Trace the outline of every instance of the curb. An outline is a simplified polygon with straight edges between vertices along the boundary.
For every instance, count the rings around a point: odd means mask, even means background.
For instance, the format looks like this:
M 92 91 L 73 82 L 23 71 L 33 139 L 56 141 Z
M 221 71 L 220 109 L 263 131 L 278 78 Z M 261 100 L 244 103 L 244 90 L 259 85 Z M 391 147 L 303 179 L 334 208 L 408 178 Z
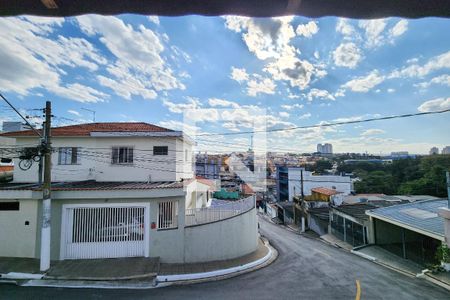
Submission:
M 262 238 L 264 245 L 270 250 L 264 257 L 252 262 L 236 267 L 208 272 L 187 274 L 169 275 L 161 275 L 154 277 L 153 272 L 151 281 L 148 274 L 144 275 L 135 276 L 126 279 L 122 278 L 115 281 L 109 281 L 97 279 L 98 280 L 78 279 L 66 280 L 60 277 L 56 279 L 52 279 L 48 277 L 44 277 L 40 274 L 41 278 L 34 278 L 21 284 L 12 280 L 5 280 L 4 283 L 15 284 L 26 287 L 47 287 L 70 288 L 85 288 L 108 289 L 151 289 L 175 285 L 184 285 L 203 282 L 217 281 L 233 277 L 260 269 L 272 263 L 278 256 L 278 251 L 270 245 L 267 239 Z M 143 278 L 149 279 L 144 282 Z
M 428 281 L 441 287 L 449 291 L 450 291 L 450 285 L 438 279 L 437 279 L 430 275 L 426 273 L 425 273 L 423 277 L 421 277 Z
M 264 244 L 269 250 L 267 254 L 264 257 L 257 260 L 240 266 L 219 270 L 207 272 L 197 273 L 184 274 L 172 275 L 158 275 L 156 278 L 156 284 L 159 285 L 163 283 L 174 284 L 187 284 L 221 280 L 233 277 L 249 272 L 257 270 L 266 266 L 273 262 L 277 257 L 278 253 L 269 243 L 267 239 L 263 239 Z

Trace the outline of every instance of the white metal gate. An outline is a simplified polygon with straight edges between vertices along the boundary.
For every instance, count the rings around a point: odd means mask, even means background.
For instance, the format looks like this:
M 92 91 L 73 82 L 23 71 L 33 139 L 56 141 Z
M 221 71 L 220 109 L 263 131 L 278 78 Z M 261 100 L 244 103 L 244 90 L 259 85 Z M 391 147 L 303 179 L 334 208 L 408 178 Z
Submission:
M 61 259 L 83 259 L 149 256 L 149 204 L 93 204 L 91 205 L 63 205 L 61 241 Z

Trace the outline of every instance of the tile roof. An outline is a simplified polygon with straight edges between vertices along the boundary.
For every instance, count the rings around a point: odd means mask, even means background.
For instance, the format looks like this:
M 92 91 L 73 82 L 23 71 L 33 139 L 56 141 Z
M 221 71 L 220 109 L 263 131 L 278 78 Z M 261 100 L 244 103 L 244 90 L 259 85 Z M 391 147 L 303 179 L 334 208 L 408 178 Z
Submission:
M 104 122 L 102 123 L 91 123 L 58 127 L 51 128 L 51 132 L 52 136 L 90 136 L 91 132 L 168 132 L 173 130 L 165 128 L 151 124 L 142 122 Z M 11 137 L 22 136 L 36 136 L 36 133 L 32 130 L 26 130 L 22 131 L 10 132 L 0 134 L 0 136 L 7 136 Z
M 245 183 L 241 185 L 242 189 L 242 193 L 245 195 L 249 194 L 253 194 L 255 193 L 252 187 L 248 184 Z
M 403 224 L 410 229 L 412 228 L 418 230 L 425 231 L 438 236 L 444 236 L 444 222 L 443 218 L 438 216 L 437 212 L 439 208 L 447 206 L 447 200 L 441 199 L 432 199 L 428 200 L 420 201 L 410 203 L 375 209 L 368 212 L 369 214 L 375 218 L 381 218 L 387 222 L 391 221 L 397 223 Z
M 52 191 L 78 191 L 101 190 L 137 190 L 158 189 L 162 189 L 183 188 L 183 182 L 174 181 L 152 182 L 99 182 L 92 180 L 87 181 L 67 182 L 54 182 L 51 187 Z M 7 184 L 0 185 L 0 190 L 27 190 L 38 191 L 42 188 L 36 183 L 9 183 Z
M 311 191 L 315 192 L 329 196 L 331 196 L 336 194 L 343 193 L 335 190 L 323 187 L 315 187 L 317 188 L 312 188 Z

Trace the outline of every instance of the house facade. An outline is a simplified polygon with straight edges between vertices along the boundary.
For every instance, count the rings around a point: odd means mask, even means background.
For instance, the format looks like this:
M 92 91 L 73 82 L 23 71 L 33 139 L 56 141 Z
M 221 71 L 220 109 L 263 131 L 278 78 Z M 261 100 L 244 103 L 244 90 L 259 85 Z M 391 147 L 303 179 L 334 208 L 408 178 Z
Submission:
M 208 224 L 191 223 L 189 228 L 186 223 L 186 214 L 195 215 L 199 210 L 203 213 L 211 204 L 211 186 L 206 180 L 197 180 L 193 173 L 192 150 L 193 142 L 181 132 L 145 123 L 94 123 L 52 128 L 52 196 L 51 219 L 51 260 L 127 257 L 135 256 L 158 257 L 164 262 L 192 262 L 203 259 L 220 260 L 247 254 L 257 247 L 256 213 L 254 218 L 250 207 L 244 212 L 250 212 L 233 220 L 254 223 L 254 227 L 243 233 L 250 242 L 242 242 L 242 247 L 224 245 L 216 242 L 209 256 L 202 256 L 202 246 L 191 243 L 203 238 L 207 241 L 210 235 L 221 236 L 214 231 L 202 233 L 191 225 L 208 226 Z M 42 220 L 42 190 L 39 182 L 38 163 L 33 161 L 28 169 L 22 167 L 26 164 L 15 158 L 15 165 L 14 176 L 13 182 L 0 186 L 0 226 L 5 229 L 0 234 L 0 256 L 31 257 L 40 258 L 40 239 Z M 6 132 L 3 137 L 13 138 L 17 146 L 29 147 L 38 144 L 38 138 L 32 131 Z M 224 232 L 239 240 L 232 232 Z M 235 227 L 229 226 L 228 231 Z

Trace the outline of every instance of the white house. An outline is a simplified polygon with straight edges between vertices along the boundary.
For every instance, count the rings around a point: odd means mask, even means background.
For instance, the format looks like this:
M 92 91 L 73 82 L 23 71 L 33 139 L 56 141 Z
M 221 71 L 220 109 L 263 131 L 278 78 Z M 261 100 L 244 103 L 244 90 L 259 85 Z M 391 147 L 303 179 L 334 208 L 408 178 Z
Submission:
M 313 175 L 312 172 L 307 171 L 303 170 L 303 185 L 304 195 L 311 195 L 311 188 L 323 187 L 336 190 L 343 193 L 344 195 L 348 195 L 352 192 L 353 188 L 350 176 L 328 175 Z M 301 172 L 302 168 L 297 168 L 293 167 L 288 169 L 288 182 L 289 196 L 288 200 L 293 202 L 293 197 L 296 196 L 301 195 Z
M 221 224 L 215 224 L 214 230 L 205 233 L 204 226 L 201 232 L 193 227 L 188 227 L 185 222 L 188 210 L 191 225 L 197 225 L 195 215 L 197 211 L 206 209 L 211 204 L 210 185 L 207 180 L 195 178 L 193 170 L 192 140 L 181 132 L 145 123 L 92 123 L 52 128 L 52 153 L 51 260 L 126 257 L 133 256 L 160 257 L 162 262 L 192 262 L 202 260 L 215 260 L 232 258 L 252 252 L 257 246 L 256 214 L 246 214 L 229 222 L 237 222 L 226 230 L 239 227 L 239 220 L 245 217 L 245 222 L 255 223 L 255 228 L 248 229 L 241 242 L 241 236 L 234 236 L 237 240 L 230 247 L 216 241 L 207 255 L 202 254 L 204 246 L 199 240 L 211 236 L 220 241 Z M 0 185 L 0 256 L 29 257 L 40 258 L 40 230 L 42 219 L 42 190 L 38 181 L 38 163 L 34 161 L 29 169 L 24 168 L 27 164 L 15 158 L 15 166 L 13 183 Z M 40 142 L 33 130 L 3 133 L 3 137 L 14 138 L 17 146 L 32 147 Z M 226 232 L 228 238 L 233 238 L 232 232 Z

